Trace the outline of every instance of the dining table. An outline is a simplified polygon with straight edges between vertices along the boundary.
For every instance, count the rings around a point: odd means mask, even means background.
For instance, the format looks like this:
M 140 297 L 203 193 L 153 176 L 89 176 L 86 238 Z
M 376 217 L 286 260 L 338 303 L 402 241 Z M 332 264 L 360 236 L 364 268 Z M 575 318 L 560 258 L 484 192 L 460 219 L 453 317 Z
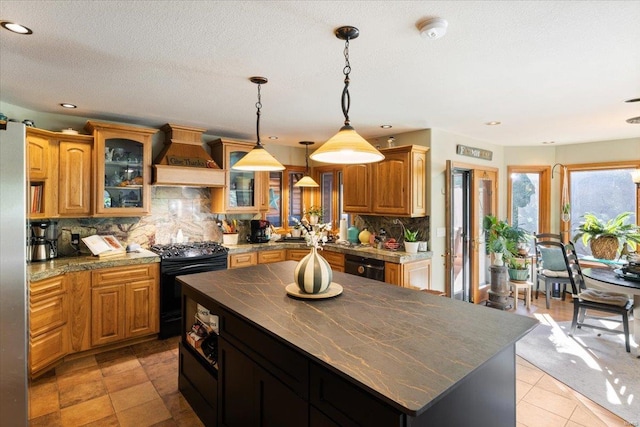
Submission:
M 635 310 L 633 318 L 633 338 L 637 346 L 637 355 L 640 359 L 640 314 L 635 314 L 640 308 L 640 283 L 639 279 L 620 277 L 624 275 L 618 270 L 610 268 L 585 268 L 582 271 L 587 287 L 597 288 L 602 290 L 626 294 L 633 296 Z

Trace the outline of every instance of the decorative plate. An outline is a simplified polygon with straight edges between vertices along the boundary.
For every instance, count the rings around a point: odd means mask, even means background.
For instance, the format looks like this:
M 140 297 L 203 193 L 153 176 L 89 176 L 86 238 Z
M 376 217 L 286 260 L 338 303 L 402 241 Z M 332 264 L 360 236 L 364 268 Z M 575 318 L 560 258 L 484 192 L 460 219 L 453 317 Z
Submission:
M 326 291 L 321 293 L 315 294 L 311 294 L 302 292 L 296 283 L 292 283 L 286 286 L 286 291 L 288 295 L 295 298 L 306 299 L 324 299 L 331 298 L 335 297 L 339 295 L 343 292 L 343 286 L 332 281 Z

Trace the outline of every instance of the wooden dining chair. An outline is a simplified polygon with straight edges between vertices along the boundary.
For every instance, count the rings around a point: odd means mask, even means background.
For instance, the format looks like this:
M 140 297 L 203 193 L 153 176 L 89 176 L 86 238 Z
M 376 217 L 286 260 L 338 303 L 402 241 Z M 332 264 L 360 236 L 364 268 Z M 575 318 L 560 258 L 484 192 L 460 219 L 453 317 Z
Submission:
M 605 331 L 610 333 L 624 333 L 626 351 L 630 352 L 629 316 L 633 307 L 633 301 L 625 294 L 603 291 L 591 288 L 587 288 L 573 244 L 569 243 L 561 248 L 565 259 L 571 285 L 574 308 L 570 337 L 574 334 L 576 329 L 585 327 Z M 607 320 L 623 324 L 623 332 L 619 332 L 593 323 L 585 323 L 585 319 Z M 587 310 L 593 310 L 621 315 L 621 320 L 609 317 L 587 315 Z
M 562 243 L 560 234 L 544 233 L 534 234 L 534 244 L 536 252 L 537 279 L 536 281 L 535 298 L 538 299 L 540 283 L 543 282 L 545 287 L 546 307 L 549 310 L 550 304 L 551 294 L 554 284 L 560 284 L 561 298 L 565 301 L 566 293 L 566 287 L 570 282 L 564 258 L 558 244 L 562 247 Z

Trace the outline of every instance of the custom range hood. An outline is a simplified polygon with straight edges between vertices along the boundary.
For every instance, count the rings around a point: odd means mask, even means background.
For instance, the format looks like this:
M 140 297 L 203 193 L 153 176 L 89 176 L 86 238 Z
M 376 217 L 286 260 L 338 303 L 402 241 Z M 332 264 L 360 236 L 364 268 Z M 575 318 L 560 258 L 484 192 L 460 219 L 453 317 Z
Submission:
M 225 173 L 215 162 L 202 146 L 202 135 L 205 129 L 195 128 L 166 123 L 161 129 L 165 134 L 165 146 L 155 160 L 153 167 L 153 180 L 152 184 L 157 185 L 216 187 L 223 187 L 225 183 Z

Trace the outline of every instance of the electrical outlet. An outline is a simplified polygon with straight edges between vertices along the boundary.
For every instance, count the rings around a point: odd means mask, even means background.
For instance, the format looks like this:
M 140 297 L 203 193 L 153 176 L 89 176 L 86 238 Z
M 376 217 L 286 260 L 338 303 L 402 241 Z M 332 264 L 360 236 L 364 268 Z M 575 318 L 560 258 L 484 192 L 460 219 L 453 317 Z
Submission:
M 79 245 L 80 237 L 79 239 L 79 234 L 75 233 L 72 233 L 71 236 L 71 244 L 74 245 Z

